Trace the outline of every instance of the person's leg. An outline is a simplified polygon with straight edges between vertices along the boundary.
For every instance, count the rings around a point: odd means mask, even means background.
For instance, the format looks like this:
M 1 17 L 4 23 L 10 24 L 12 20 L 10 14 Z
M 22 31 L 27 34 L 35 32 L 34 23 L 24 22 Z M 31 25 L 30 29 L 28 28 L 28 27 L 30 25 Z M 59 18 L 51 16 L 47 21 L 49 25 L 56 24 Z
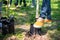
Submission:
M 38 30 L 38 34 L 40 34 L 41 30 L 42 32 L 41 27 L 43 27 L 44 23 L 44 21 L 46 17 L 46 15 L 49 20 L 50 18 L 50 11 L 49 7 L 51 6 L 49 6 L 50 2 L 49 4 L 50 0 L 48 3 L 48 0 L 43 0 L 42 7 L 41 6 L 40 16 L 34 24 L 33 26 L 38 29 L 35 30 L 39 29 Z
M 32 6 L 36 6 L 36 0 L 32 0 Z
M 34 24 L 34 27 L 39 27 L 37 28 L 41 27 L 40 28 L 44 25 L 44 20 L 46 16 L 47 8 L 47 0 L 43 0 L 42 7 L 41 6 L 40 16 Z
M 48 7 L 47 12 L 47 19 L 51 20 L 51 5 L 50 0 L 48 0 L 47 2 L 48 6 L 47 4 Z
M 32 0 L 32 3 L 31 8 L 35 7 L 36 5 L 36 0 Z
M 51 20 L 51 10 L 50 7 L 47 11 L 47 19 Z
M 22 0 L 20 0 L 20 6 L 22 4 Z
M 43 0 L 42 7 L 41 6 L 40 17 L 44 19 L 45 19 L 45 18 L 47 14 L 46 15 L 47 11 L 47 7 L 48 8 L 47 4 L 47 0 Z
M 18 4 L 18 0 L 16 0 L 15 5 L 16 7 Z
M 47 17 L 45 20 L 46 23 L 51 23 L 52 22 L 51 17 L 51 5 L 50 0 L 47 0 L 46 4 L 47 2 L 47 10 L 46 15 L 47 13 L 46 17 Z
M 8 7 L 10 7 L 11 3 L 12 5 L 12 0 L 10 0 Z
M 12 4 L 12 0 L 10 0 L 10 6 Z
M 26 6 L 26 0 L 23 0 L 24 6 L 25 8 Z

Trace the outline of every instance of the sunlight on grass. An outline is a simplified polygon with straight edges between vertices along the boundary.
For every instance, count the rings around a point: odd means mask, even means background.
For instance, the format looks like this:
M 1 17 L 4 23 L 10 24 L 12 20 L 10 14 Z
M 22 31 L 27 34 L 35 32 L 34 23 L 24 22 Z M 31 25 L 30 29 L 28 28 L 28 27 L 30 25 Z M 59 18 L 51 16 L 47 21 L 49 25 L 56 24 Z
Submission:
M 58 4 L 53 4 L 50 6 L 54 9 L 58 9 Z
M 11 10 L 15 10 L 17 8 L 10 8 Z
M 19 16 L 26 16 L 28 14 L 18 13 Z
M 55 26 L 57 25 L 55 21 L 51 23 L 47 23 L 43 26 L 46 27 L 47 27 L 50 26 L 48 27 Z
M 60 0 L 58 0 L 51 0 L 51 2 L 56 2 Z
M 27 2 L 27 7 L 22 7 L 15 9 L 17 7 L 14 6 L 14 2 L 16 1 L 13 0 L 13 4 L 11 6 L 9 10 L 9 11 L 8 15 L 9 13 L 8 17 L 9 15 L 13 15 L 15 18 L 15 22 L 16 26 L 15 24 L 16 30 L 15 29 L 16 33 L 16 35 L 15 33 L 14 36 L 15 36 L 19 39 L 22 40 L 24 36 L 23 32 L 26 30 L 20 29 L 20 27 L 24 27 L 27 26 L 27 28 L 30 27 L 30 24 L 35 22 L 35 18 L 36 8 L 30 8 L 30 4 L 31 5 L 29 2 Z M 49 27 L 48 26 L 48 24 L 46 24 L 43 28 L 43 30 L 47 31 L 49 34 L 52 40 L 55 40 L 59 39 L 60 40 L 59 37 L 60 37 L 60 7 L 59 9 L 60 5 L 59 7 L 60 3 L 60 2 L 57 1 L 60 1 L 60 0 L 51 0 L 51 5 L 52 9 L 51 13 L 53 21 L 51 25 L 53 26 Z M 4 40 L 5 39 L 11 36 L 13 36 L 13 35 L 13 34 L 9 34 L 8 36 L 8 33 L 5 37 L 3 35 L 0 34 L 0 37 L 3 38 L 4 37 Z M 3 16 L 7 16 L 6 14 L 6 9 L 4 5 L 3 8 L 2 14 Z M 42 1 L 43 0 L 40 0 L 40 6 L 41 8 Z M 53 27 L 56 29 L 51 30 L 50 28 L 52 28 Z M 54 20 L 59 20 L 58 22 Z M 58 27 L 56 28 L 55 27 L 56 25 Z M 31 2 L 33 0 L 30 0 L 30 1 Z M 45 28 L 48 27 L 49 29 Z M 29 1 L 29 0 L 28 0 L 26 1 Z M 20 6 L 20 5 L 19 4 L 19 6 Z M 56 39 L 56 38 L 57 38 L 58 39 Z
M 16 36 L 17 36 L 19 40 L 23 40 L 24 35 L 22 34 L 18 34 L 17 32 Z

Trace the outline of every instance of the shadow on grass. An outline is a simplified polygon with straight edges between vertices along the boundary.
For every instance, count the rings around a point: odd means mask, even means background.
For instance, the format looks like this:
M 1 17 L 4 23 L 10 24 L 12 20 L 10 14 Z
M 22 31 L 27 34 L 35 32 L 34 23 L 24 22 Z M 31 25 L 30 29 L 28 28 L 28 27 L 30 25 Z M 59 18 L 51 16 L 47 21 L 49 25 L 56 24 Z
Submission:
M 16 35 L 17 33 L 20 34 L 24 32 L 25 32 L 29 31 L 21 28 L 17 28 L 15 29 Z
M 5 40 L 10 37 L 14 35 L 15 36 L 19 38 L 23 38 L 25 33 L 23 34 L 21 33 L 26 32 L 27 32 L 27 30 L 19 28 L 16 28 L 15 31 L 17 33 L 13 34 L 9 34 L 5 35 L 0 34 L 0 40 Z

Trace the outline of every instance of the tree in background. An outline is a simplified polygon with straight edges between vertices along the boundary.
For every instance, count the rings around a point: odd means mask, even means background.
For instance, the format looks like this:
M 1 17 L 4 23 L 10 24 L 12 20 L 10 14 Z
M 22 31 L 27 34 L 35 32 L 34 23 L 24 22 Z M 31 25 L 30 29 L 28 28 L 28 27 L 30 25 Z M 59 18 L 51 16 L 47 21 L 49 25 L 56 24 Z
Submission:
M 0 0 L 0 19 L 2 15 L 1 16 L 2 10 L 2 0 Z

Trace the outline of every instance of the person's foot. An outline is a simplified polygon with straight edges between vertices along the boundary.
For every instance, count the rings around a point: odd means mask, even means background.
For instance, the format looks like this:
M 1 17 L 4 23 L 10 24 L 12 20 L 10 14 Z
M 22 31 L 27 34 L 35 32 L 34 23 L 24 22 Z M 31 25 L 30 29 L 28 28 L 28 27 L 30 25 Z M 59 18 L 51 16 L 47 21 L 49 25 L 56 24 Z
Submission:
M 15 7 L 18 7 L 18 4 L 16 3 L 14 3 Z
M 52 21 L 53 20 L 45 19 L 44 22 L 47 23 L 51 23 Z
M 23 6 L 18 6 L 21 7 Z
M 31 8 L 34 8 L 33 4 L 32 6 L 31 4 Z
M 20 7 L 18 6 L 17 4 L 16 8 Z
M 10 7 L 10 4 L 7 6 Z
M 35 22 L 33 26 L 36 28 L 41 28 L 44 24 L 44 19 L 42 18 L 38 18 L 36 22 Z

